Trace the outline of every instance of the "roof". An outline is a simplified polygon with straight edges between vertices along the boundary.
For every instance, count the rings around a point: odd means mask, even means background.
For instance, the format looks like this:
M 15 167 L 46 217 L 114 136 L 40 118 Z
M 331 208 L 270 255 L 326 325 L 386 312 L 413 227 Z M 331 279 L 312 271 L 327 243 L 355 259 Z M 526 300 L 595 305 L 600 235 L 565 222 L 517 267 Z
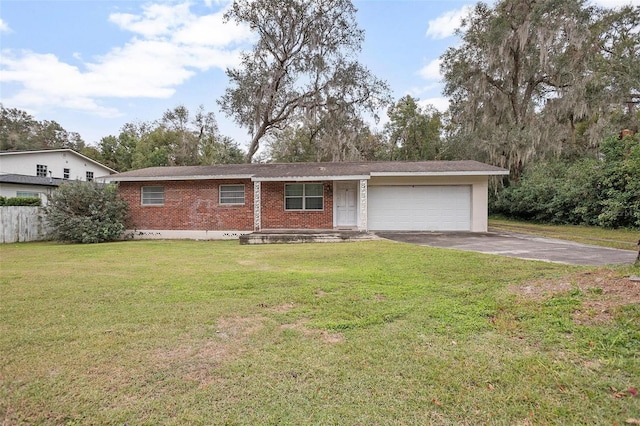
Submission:
M 414 162 L 342 162 L 320 163 L 266 163 L 194 166 L 154 167 L 129 171 L 113 175 L 105 176 L 96 179 L 108 181 L 148 181 L 171 180 L 193 180 L 242 178 L 257 181 L 292 181 L 320 179 L 368 179 L 372 176 L 476 176 L 505 175 L 510 173 L 505 169 L 475 161 L 416 161 Z
M 65 148 L 67 149 L 57 149 L 35 150 L 6 151 L 0 151 L 0 156 L 23 155 L 35 154 L 50 153 L 71 153 L 85 160 L 108 170 L 113 173 L 117 173 L 117 171 L 108 167 L 101 163 L 75 151 L 71 149 Z
M 25 185 L 35 185 L 53 187 L 57 187 L 65 181 L 63 179 L 55 178 L 32 176 L 16 174 L 0 174 L 0 183 L 22 184 Z

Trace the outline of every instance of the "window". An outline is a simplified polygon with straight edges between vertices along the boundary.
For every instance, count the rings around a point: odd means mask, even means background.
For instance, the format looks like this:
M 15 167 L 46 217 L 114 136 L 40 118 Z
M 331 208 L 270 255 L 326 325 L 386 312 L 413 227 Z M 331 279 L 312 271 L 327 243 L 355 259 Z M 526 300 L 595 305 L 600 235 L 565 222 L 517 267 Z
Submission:
M 285 210 L 323 210 L 323 185 L 319 183 L 315 183 L 311 184 L 285 184 Z
M 90 171 L 87 171 L 86 174 L 86 180 L 89 181 L 93 181 L 94 177 L 94 173 Z
M 17 191 L 16 196 L 19 197 L 29 197 L 40 198 L 40 194 L 36 192 L 21 191 Z
M 142 187 L 141 196 L 141 201 L 142 205 L 164 205 L 164 187 Z
M 244 185 L 219 185 L 219 204 L 244 204 L 245 200 Z
M 47 166 L 45 165 L 37 164 L 36 169 L 36 176 L 41 177 L 47 177 Z
M 63 171 L 63 179 L 68 180 L 70 177 L 70 169 L 68 168 L 64 168 Z

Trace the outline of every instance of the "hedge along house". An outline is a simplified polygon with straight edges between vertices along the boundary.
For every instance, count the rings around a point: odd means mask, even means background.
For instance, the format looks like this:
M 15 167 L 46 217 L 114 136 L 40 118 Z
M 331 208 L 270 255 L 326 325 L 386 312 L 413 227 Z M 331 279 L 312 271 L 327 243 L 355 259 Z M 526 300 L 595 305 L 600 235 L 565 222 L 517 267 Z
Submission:
M 146 168 L 103 177 L 98 180 L 118 183 L 120 193 L 130 206 L 130 227 L 138 238 L 182 238 L 205 239 L 235 238 L 254 231 L 287 230 L 432 231 L 458 231 L 487 232 L 488 180 L 490 176 L 508 174 L 508 170 L 473 161 L 426 161 L 422 162 L 361 162 L 221 165 Z

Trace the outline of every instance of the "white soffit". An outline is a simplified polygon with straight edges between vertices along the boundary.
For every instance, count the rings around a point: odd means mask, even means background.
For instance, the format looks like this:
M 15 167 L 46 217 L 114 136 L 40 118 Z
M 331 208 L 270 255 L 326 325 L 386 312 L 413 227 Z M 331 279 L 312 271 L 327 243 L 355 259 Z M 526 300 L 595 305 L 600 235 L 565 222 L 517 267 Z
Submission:
M 225 175 L 193 176 L 168 176 L 124 177 L 119 178 L 117 175 L 110 175 L 97 178 L 95 179 L 108 182 L 115 181 L 129 182 L 146 181 L 178 181 L 201 180 L 217 180 L 240 179 L 250 179 L 252 175 Z
M 382 177 L 400 177 L 423 176 L 481 176 L 504 175 L 508 175 L 509 171 L 457 171 L 435 172 L 371 172 L 371 176 Z
M 253 177 L 252 181 L 264 182 L 275 181 L 289 181 L 293 182 L 302 181 L 312 181 L 327 180 L 336 181 L 357 180 L 370 179 L 370 175 L 351 175 L 347 176 L 341 175 L 336 176 L 290 176 L 282 177 L 284 176 L 276 177 Z

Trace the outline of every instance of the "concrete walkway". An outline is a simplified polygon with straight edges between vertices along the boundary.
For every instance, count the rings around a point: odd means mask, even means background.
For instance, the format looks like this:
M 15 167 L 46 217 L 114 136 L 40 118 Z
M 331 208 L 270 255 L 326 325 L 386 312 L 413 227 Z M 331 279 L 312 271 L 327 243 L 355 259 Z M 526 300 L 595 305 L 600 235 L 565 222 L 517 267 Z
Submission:
M 599 266 L 619 264 L 632 264 L 636 260 L 637 252 L 582 244 L 561 240 L 535 236 L 500 231 L 500 232 L 479 233 L 459 232 L 377 232 L 378 236 L 391 240 L 421 245 L 470 251 L 507 256 L 525 259 L 539 260 L 566 264 L 592 266 Z

